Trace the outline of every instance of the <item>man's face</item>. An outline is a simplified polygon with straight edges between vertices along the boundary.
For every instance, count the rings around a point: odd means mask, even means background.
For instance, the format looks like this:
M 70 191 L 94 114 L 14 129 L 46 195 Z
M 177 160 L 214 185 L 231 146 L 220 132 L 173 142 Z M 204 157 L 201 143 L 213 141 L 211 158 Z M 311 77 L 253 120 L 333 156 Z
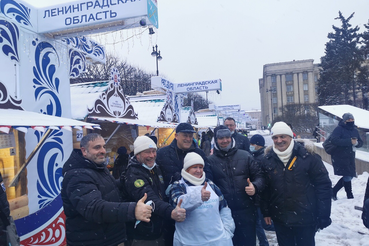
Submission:
M 136 157 L 139 162 L 142 163 L 151 168 L 154 164 L 156 159 L 156 149 L 152 148 L 148 149 L 147 149 L 137 154 Z
M 222 138 L 217 138 L 217 143 L 220 148 L 226 148 L 231 142 L 231 137 L 224 137 Z
M 235 131 L 236 127 L 236 125 L 234 121 L 232 120 L 226 120 L 224 123 L 224 125 L 228 127 L 228 128 L 231 132 Z
M 285 151 L 289 146 L 293 138 L 287 135 L 281 134 L 282 135 L 277 135 L 272 137 L 274 144 L 275 148 L 279 150 L 281 152 Z
M 175 137 L 177 141 L 177 146 L 178 148 L 183 150 L 187 150 L 191 147 L 193 140 L 193 133 L 181 132 L 175 134 Z
M 94 140 L 89 142 L 87 148 L 83 147 L 81 147 L 81 150 L 84 157 L 89 160 L 97 164 L 104 164 L 105 162 L 106 149 L 105 148 L 105 142 L 103 138 L 98 138 Z

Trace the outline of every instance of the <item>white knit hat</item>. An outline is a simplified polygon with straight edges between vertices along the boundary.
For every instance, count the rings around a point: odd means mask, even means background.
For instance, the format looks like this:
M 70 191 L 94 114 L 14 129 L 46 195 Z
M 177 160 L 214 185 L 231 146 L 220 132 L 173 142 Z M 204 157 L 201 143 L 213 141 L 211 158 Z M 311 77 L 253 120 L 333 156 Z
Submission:
M 279 135 L 283 135 L 281 134 L 287 135 L 293 138 L 293 133 L 290 127 L 284 122 L 280 121 L 281 122 L 276 122 L 271 129 L 272 135 L 272 136 Z
M 148 149 L 152 148 L 157 149 L 157 147 L 154 141 L 150 138 L 146 136 L 138 136 L 134 142 L 134 155 L 136 155 L 141 152 L 147 149 Z
M 191 153 L 187 153 L 184 159 L 183 171 L 184 170 L 186 170 L 193 165 L 200 164 L 204 166 L 204 161 L 202 157 L 198 154 L 194 152 L 189 152 Z

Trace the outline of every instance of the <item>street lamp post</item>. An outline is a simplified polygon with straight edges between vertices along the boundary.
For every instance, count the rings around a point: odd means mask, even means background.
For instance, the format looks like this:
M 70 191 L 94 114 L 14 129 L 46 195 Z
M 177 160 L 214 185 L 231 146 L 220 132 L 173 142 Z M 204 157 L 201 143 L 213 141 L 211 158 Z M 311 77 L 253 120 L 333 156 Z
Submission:
M 159 76 L 158 63 L 158 61 L 162 60 L 162 56 L 160 54 L 160 49 L 158 52 L 158 47 L 156 44 L 155 47 L 153 45 L 153 52 L 150 54 L 154 57 L 156 57 L 156 72 L 157 76 Z

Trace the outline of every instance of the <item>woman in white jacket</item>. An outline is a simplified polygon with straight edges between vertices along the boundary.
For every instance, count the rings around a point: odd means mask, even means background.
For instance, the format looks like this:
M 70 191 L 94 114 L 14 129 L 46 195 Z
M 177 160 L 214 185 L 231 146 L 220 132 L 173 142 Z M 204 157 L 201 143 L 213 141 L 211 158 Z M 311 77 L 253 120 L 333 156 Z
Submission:
M 173 183 L 168 187 L 167 192 L 172 206 L 177 206 L 178 202 L 186 211 L 186 219 L 182 222 L 176 222 L 175 227 L 176 227 L 173 244 L 175 246 L 193 246 L 197 245 L 208 246 L 229 246 L 233 245 L 232 241 L 233 233 L 235 229 L 235 225 L 229 208 L 219 188 L 210 180 L 205 178 L 205 174 L 203 171 L 204 165 L 204 161 L 201 156 L 194 152 L 190 152 L 185 156 L 183 168 L 181 172 L 182 179 Z

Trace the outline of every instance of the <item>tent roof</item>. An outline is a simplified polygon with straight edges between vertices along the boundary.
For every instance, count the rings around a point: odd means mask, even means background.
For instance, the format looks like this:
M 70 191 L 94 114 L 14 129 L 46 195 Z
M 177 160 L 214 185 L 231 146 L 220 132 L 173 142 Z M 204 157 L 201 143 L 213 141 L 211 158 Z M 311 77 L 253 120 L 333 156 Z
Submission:
M 369 129 L 369 120 L 368 122 L 369 116 L 369 111 L 353 106 L 349 105 L 348 105 L 331 105 L 327 106 L 319 106 L 318 108 L 327 112 L 341 119 L 344 113 L 352 113 L 355 119 L 355 125 L 356 125 L 360 128 L 362 128 Z
M 32 128 L 36 130 L 40 130 L 42 131 L 48 128 L 57 129 L 62 129 L 71 130 L 73 126 L 73 128 L 81 128 L 83 127 L 92 129 L 93 128 L 100 128 L 98 124 L 93 124 L 67 118 L 47 115 L 35 112 L 18 110 L 12 109 L 0 109 L 0 116 L 1 114 L 0 123 L 0 131 L 8 133 L 11 127 L 21 131 L 26 132 L 28 128 Z

